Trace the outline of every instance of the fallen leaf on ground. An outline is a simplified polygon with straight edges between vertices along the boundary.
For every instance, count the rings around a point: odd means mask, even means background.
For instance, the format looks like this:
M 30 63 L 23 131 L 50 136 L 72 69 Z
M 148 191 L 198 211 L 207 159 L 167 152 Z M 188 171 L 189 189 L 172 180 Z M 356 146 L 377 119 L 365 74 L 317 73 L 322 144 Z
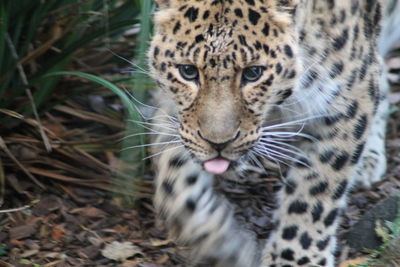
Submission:
M 64 261 L 62 258 L 61 260 L 57 260 L 46 264 L 42 266 L 45 267 L 50 267 L 55 266 L 64 262 Z
M 62 238 L 65 231 L 62 227 L 56 227 L 52 229 L 52 238 L 57 241 L 60 241 Z
M 9 234 L 10 232 L 10 239 L 14 239 L 18 240 L 19 239 L 23 239 L 29 237 L 35 233 L 37 232 L 36 226 L 35 225 L 27 224 L 28 225 L 23 225 L 11 228 Z
M 22 241 L 13 239 L 9 242 L 12 244 L 17 246 L 21 248 L 22 247 L 26 244 Z
M 39 251 L 40 250 L 35 249 L 33 250 L 28 250 L 21 254 L 20 257 L 23 258 L 27 258 L 37 254 Z
M 151 239 L 150 241 L 151 245 L 157 247 L 161 246 L 165 246 L 169 244 L 170 242 L 171 244 L 171 240 L 168 239 L 166 240 Z
M 353 265 L 362 264 L 360 263 L 364 263 L 369 259 L 364 257 L 365 258 L 359 258 L 345 261 L 340 264 L 339 267 L 351 267 Z
M 0 266 L 5 267 L 13 267 L 15 266 L 4 261 L 0 260 Z
M 143 258 L 137 258 L 139 259 L 127 260 L 125 261 L 120 264 L 119 267 L 135 267 L 142 266 Z
M 78 213 L 83 216 L 92 217 L 104 217 L 106 213 L 101 210 L 94 207 L 85 207 L 83 208 L 77 208 L 71 211 L 72 214 L 74 214 Z
M 130 242 L 122 242 L 114 241 L 111 243 L 106 245 L 104 249 L 101 252 L 103 256 L 109 259 L 110 259 L 118 261 L 123 261 L 130 257 L 134 256 L 135 255 L 143 255 L 143 254 L 139 247 L 135 246 Z
M 166 254 L 163 255 L 159 258 L 157 259 L 155 263 L 158 264 L 163 264 L 167 263 L 168 259 L 169 261 L 169 256 Z

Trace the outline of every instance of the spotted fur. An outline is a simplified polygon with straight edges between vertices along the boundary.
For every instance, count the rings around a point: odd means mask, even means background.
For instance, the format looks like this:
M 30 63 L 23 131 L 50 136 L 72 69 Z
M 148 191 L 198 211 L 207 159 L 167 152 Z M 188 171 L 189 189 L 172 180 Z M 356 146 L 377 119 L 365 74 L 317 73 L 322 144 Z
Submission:
M 209 266 L 334 266 L 335 236 L 339 218 L 346 205 L 346 196 L 352 185 L 359 184 L 366 187 L 379 180 L 385 170 L 384 134 L 388 110 L 387 89 L 381 57 L 399 35 L 395 13 L 400 14 L 400 1 L 388 0 L 157 0 L 158 7 L 154 17 L 156 28 L 149 52 L 151 72 L 159 88 L 155 97 L 159 106 L 154 122 L 154 154 L 154 165 L 157 171 L 155 205 L 159 214 L 178 241 L 193 248 L 191 263 L 208 262 Z M 277 195 L 278 207 L 274 215 L 275 227 L 265 245 L 259 242 L 253 233 L 242 226 L 234 219 L 234 208 L 224 197 L 213 191 L 213 176 L 203 170 L 203 162 L 220 156 L 231 161 L 232 167 L 247 163 L 252 152 L 257 152 L 266 157 L 259 162 L 276 161 L 286 164 L 284 187 Z M 278 123 L 295 141 L 281 133 L 283 140 L 269 139 Z M 245 79 L 244 73 L 253 65 L 262 73 L 256 80 Z M 182 75 L 182 66 L 190 66 L 188 76 Z

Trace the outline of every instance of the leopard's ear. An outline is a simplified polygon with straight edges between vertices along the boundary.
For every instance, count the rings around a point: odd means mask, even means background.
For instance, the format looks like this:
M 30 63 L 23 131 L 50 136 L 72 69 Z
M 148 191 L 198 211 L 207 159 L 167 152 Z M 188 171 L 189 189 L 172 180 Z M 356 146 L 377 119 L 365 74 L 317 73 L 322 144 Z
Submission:
M 168 0 L 155 0 L 156 4 L 158 8 L 168 8 L 170 6 L 170 2 L 172 1 Z
M 270 7 L 272 16 L 271 17 L 275 23 L 278 27 L 285 27 L 289 25 L 294 23 L 294 20 L 296 12 L 297 6 L 300 4 L 301 0 L 271 0 L 271 5 Z
M 290 14 L 294 14 L 297 6 L 299 4 L 300 0 L 276 0 L 277 5 L 279 10 L 285 12 L 289 13 Z
M 178 12 L 177 6 L 178 8 L 180 3 L 181 5 L 182 0 L 155 0 L 157 7 L 156 11 L 154 14 L 154 22 L 158 29 L 160 29 L 167 25 L 173 18 L 177 16 L 177 10 Z
M 276 0 L 277 4 L 280 6 L 292 7 L 297 5 L 298 3 L 299 5 L 300 0 Z
M 158 9 L 162 9 L 178 7 L 183 5 L 186 4 L 187 0 L 155 0 L 156 6 L 157 4 Z

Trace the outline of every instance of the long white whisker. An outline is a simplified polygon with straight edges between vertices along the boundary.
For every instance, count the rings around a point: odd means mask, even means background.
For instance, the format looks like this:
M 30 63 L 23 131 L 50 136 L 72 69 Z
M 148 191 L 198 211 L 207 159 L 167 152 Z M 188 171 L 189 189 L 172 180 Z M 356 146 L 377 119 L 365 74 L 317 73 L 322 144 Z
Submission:
M 297 125 L 302 125 L 305 123 L 296 123 L 298 124 L 290 125 L 276 125 L 263 127 L 262 130 L 266 130 L 269 131 L 267 130 L 284 129 L 291 129 L 295 128 L 292 126 Z
M 157 115 L 150 118 L 150 119 L 154 120 L 153 119 L 159 118 L 163 118 L 165 117 L 171 119 L 176 122 L 178 122 L 177 118 L 173 116 L 166 114 L 161 114 L 163 115 L 159 114 L 161 115 Z
M 290 161 L 294 162 L 307 167 L 309 168 L 312 166 L 310 166 L 305 162 L 300 160 L 293 157 L 288 156 L 282 153 L 280 153 L 276 151 L 271 152 L 270 150 L 270 152 L 271 154 L 276 157 L 289 160 Z
M 287 166 L 289 166 L 291 165 L 287 162 L 283 161 L 280 159 L 278 158 L 286 159 L 290 161 L 293 161 L 289 158 L 285 157 L 281 155 L 277 155 L 273 153 L 270 152 L 270 154 L 264 154 L 263 152 L 257 151 L 256 153 L 262 156 L 265 156 L 272 160 L 277 161 Z
M 166 112 L 163 110 L 157 107 L 156 107 L 143 103 L 134 97 L 130 92 L 126 90 L 126 94 L 133 100 L 137 103 L 145 107 L 160 111 L 164 114 L 163 115 L 159 115 L 152 117 L 146 117 L 140 112 L 136 106 L 137 105 L 134 105 L 136 109 L 141 115 L 145 120 L 154 120 L 157 118 L 161 118 L 165 117 L 169 119 L 170 121 L 179 125 L 179 123 L 178 119 L 170 115 Z
M 266 145 L 268 146 L 266 147 L 276 148 L 283 151 L 291 153 L 294 155 L 302 157 L 306 156 L 305 155 L 305 154 L 301 152 L 291 150 L 280 146 L 274 145 L 270 143 Z
M 134 66 L 140 70 L 148 74 L 149 75 L 151 74 L 147 71 L 143 69 L 135 63 L 134 62 L 127 59 L 117 54 L 110 49 L 107 50 L 113 54 L 113 55 L 126 62 Z
M 291 166 L 288 163 L 281 160 L 277 158 L 272 156 L 269 154 L 265 154 L 262 152 L 254 149 L 253 152 L 260 156 L 269 158 L 271 160 L 278 164 L 279 167 L 279 163 L 283 164 L 287 166 Z
M 125 93 L 135 102 L 145 107 L 161 111 L 170 121 L 174 123 L 179 124 L 179 123 L 176 118 L 173 117 L 167 114 L 166 112 L 159 108 L 143 103 L 134 97 L 132 93 L 125 89 Z M 134 103 L 132 103 L 134 107 L 136 110 L 144 120 L 151 120 L 159 116 L 163 116 L 161 115 L 156 116 L 152 117 L 146 117 Z
M 291 125 L 295 125 L 297 124 L 312 121 L 310 120 L 326 117 L 322 115 L 314 115 L 316 116 L 312 116 L 305 118 L 293 121 L 286 122 L 278 124 L 262 127 L 262 130 L 267 130 L 277 128 L 282 126 Z
M 307 134 L 303 134 L 296 132 L 270 132 L 266 133 L 263 133 L 263 138 L 266 138 L 271 137 L 271 138 L 275 137 L 282 138 L 290 138 L 300 136 L 306 135 Z M 309 137 L 308 135 L 307 137 Z
M 257 154 L 261 154 L 265 156 L 271 157 L 271 152 L 273 152 L 265 148 L 257 147 L 252 148 L 255 149 L 253 150 L 259 153 Z
M 144 158 L 142 159 L 144 160 L 149 159 L 156 156 L 161 154 L 167 151 L 168 151 L 178 148 L 182 147 L 185 145 L 181 145 L 177 146 L 174 146 L 170 148 L 164 150 L 151 155 Z
M 176 127 L 173 125 L 166 123 L 163 124 L 159 123 L 144 122 L 133 120 L 127 120 L 130 122 L 136 123 L 138 124 L 154 126 L 164 128 L 170 130 L 176 130 Z
M 159 118 L 165 118 L 169 119 L 169 122 L 164 120 L 163 121 L 159 123 L 153 122 L 148 122 L 132 120 L 128 120 L 128 121 L 142 124 L 146 124 L 155 126 L 162 125 L 169 125 L 174 128 L 178 128 L 179 124 L 179 121 L 175 118 L 171 116 L 167 115 L 160 115 L 145 119 L 153 121 Z
M 148 130 L 153 133 L 161 134 L 165 134 L 165 132 L 158 131 L 154 129 L 149 126 L 141 125 L 141 127 L 142 127 L 147 130 Z M 172 131 L 175 132 L 177 131 Z
M 140 126 L 143 127 L 145 129 L 151 131 L 149 132 L 158 133 L 162 133 L 164 132 L 157 131 L 154 129 L 148 126 L 142 125 Z
M 289 137 L 288 138 L 299 136 L 302 137 L 315 141 L 317 140 L 316 138 L 310 135 L 302 133 L 296 132 L 264 132 L 262 135 L 264 136 L 262 137 L 275 136 L 283 138 Z
M 268 144 L 267 145 L 271 143 L 277 144 L 278 145 L 283 146 L 287 148 L 293 149 L 293 150 L 298 152 L 300 153 L 304 153 L 303 151 L 296 147 L 287 143 L 273 140 L 273 139 L 266 141 L 262 140 L 261 139 L 262 143 Z
M 304 162 L 296 158 L 292 157 L 289 156 L 284 154 L 277 151 L 270 150 L 266 149 L 262 150 L 255 148 L 258 152 L 262 153 L 266 156 L 270 157 L 273 156 L 289 160 L 300 164 L 306 166 L 311 167 Z M 267 152 L 266 150 L 267 150 L 269 151 Z
M 175 134 L 164 133 L 160 132 L 143 132 L 145 133 L 140 133 L 130 134 L 119 139 L 119 141 L 122 141 L 128 138 L 135 137 L 135 136 L 150 135 L 159 135 L 168 136 L 179 137 L 179 135 Z
M 266 137 L 262 137 L 258 140 L 263 140 L 268 141 L 272 140 L 277 141 L 282 141 L 287 142 L 296 141 L 296 139 L 294 138 L 284 138 L 269 136 L 264 136 Z
M 146 147 L 162 145 L 165 145 L 177 143 L 181 143 L 181 140 L 173 140 L 171 141 L 155 143 L 143 144 L 139 145 L 131 146 L 124 148 L 121 149 L 121 151 L 124 151 L 130 149 Z
M 144 115 L 141 111 L 135 104 L 136 103 L 131 102 L 132 105 L 139 114 L 142 119 L 147 120 L 146 116 L 144 116 Z M 142 103 L 135 99 L 134 96 L 125 88 L 124 87 L 124 91 L 126 95 L 132 99 L 136 100 L 138 103 Z
M 144 103 L 140 101 L 136 98 L 135 98 L 133 94 L 127 90 L 127 92 L 126 92 L 131 99 L 133 100 L 137 103 L 145 107 L 152 108 L 150 109 L 160 110 L 160 108 L 149 105 Z

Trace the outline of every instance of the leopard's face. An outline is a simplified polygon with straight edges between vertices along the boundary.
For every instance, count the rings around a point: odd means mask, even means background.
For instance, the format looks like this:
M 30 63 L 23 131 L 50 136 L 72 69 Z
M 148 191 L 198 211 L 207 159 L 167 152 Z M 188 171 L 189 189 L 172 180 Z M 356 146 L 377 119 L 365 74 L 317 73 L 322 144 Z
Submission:
M 156 30 L 149 53 L 151 71 L 160 88 L 167 91 L 176 104 L 180 124 L 179 133 L 184 144 L 201 162 L 220 157 L 232 161 L 237 160 L 258 142 L 263 121 L 268 119 L 268 115 L 271 110 L 285 101 L 292 93 L 295 87 L 298 70 L 297 49 L 295 45 L 294 23 L 289 12 L 274 0 L 256 1 L 249 0 L 221 1 L 200 0 L 196 1 L 172 0 L 159 0 L 159 11 L 155 14 Z

